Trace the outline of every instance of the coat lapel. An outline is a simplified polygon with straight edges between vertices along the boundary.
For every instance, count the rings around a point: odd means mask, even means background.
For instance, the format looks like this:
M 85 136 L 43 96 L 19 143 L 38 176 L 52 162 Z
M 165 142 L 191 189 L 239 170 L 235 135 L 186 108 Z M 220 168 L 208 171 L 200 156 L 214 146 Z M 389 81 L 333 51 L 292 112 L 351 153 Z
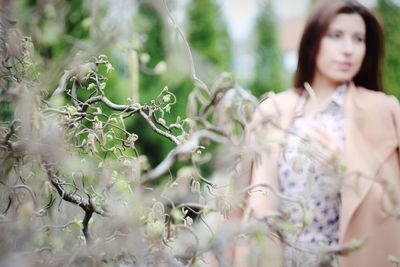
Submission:
M 363 170 L 365 173 L 365 166 L 369 174 L 372 174 L 373 162 L 370 152 L 361 132 L 358 125 L 359 121 L 362 120 L 362 112 L 357 112 L 357 104 L 356 89 L 352 83 L 346 96 L 345 113 L 346 118 L 345 121 L 346 140 L 345 153 L 345 160 L 348 168 L 343 183 L 341 195 L 342 202 L 340 218 L 340 241 L 344 243 L 344 235 L 352 215 L 361 202 L 372 185 L 372 180 L 363 178 L 359 176 L 358 170 Z
M 345 158 L 347 169 L 343 182 L 341 194 L 342 203 L 340 217 L 340 242 L 342 243 L 349 240 L 344 240 L 347 228 L 353 215 L 365 197 L 374 182 L 374 177 L 378 170 L 380 164 L 383 159 L 378 146 L 376 148 L 371 142 L 371 138 L 369 135 L 368 129 L 379 126 L 369 119 L 370 114 L 363 108 L 373 103 L 361 103 L 361 101 L 365 101 L 360 94 L 363 89 L 357 88 L 351 83 L 346 97 L 345 112 L 346 117 L 345 122 L 346 139 Z

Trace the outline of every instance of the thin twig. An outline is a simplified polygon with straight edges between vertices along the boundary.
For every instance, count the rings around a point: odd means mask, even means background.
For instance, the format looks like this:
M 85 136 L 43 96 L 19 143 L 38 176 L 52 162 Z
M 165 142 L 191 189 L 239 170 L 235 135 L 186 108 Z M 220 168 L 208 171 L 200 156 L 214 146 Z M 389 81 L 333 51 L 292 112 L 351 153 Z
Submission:
M 208 94 L 210 94 L 209 90 L 206 84 L 201 80 L 197 77 L 196 71 L 194 63 L 193 57 L 190 46 L 182 31 L 172 15 L 165 0 L 163 0 L 165 8 L 167 12 L 167 14 L 175 28 L 178 33 L 181 37 L 183 42 L 184 42 L 188 55 L 190 66 L 192 79 L 199 84 L 201 88 L 205 90 Z
M 143 110 L 144 109 L 140 109 L 139 112 L 139 113 L 146 121 L 151 128 L 158 134 L 167 138 L 173 142 L 177 145 L 181 144 L 180 143 L 177 138 L 173 135 L 167 132 L 163 131 L 156 127 L 154 123 L 151 119 L 149 115 L 146 114 Z

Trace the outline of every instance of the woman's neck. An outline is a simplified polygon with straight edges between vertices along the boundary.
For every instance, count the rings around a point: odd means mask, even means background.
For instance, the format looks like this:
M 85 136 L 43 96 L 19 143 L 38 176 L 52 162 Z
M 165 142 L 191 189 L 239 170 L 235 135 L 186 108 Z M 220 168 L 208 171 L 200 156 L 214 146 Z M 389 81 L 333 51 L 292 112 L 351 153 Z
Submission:
M 342 83 L 329 81 L 325 79 L 314 79 L 312 83 L 311 84 L 312 89 L 313 89 L 318 100 L 319 101 L 323 101 L 329 97 Z

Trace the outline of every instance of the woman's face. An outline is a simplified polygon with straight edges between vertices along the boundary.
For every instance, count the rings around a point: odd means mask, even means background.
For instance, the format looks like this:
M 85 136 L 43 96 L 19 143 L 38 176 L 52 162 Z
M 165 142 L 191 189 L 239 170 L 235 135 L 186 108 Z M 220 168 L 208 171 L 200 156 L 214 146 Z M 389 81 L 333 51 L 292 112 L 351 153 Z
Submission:
M 322 38 L 320 43 L 319 50 L 316 57 L 316 69 L 314 75 L 314 80 L 324 80 L 329 83 L 337 85 L 353 79 L 360 69 L 366 52 L 366 46 L 365 42 L 366 34 L 366 29 L 365 22 L 359 14 L 355 13 L 353 14 L 338 14 L 330 24 L 326 33 Z

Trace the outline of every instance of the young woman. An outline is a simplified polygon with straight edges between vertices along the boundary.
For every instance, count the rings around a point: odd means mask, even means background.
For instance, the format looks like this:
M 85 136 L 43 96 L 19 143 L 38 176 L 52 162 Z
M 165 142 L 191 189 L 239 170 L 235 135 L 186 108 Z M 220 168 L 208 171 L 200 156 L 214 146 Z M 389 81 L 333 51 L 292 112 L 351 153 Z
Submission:
M 307 22 L 300 43 L 298 65 L 294 82 L 295 88 L 271 97 L 261 103 L 248 129 L 250 146 L 255 147 L 260 157 L 252 162 L 246 171 L 254 190 L 249 196 L 247 218 L 266 219 L 270 227 L 278 232 L 284 266 L 329 266 L 333 264 L 341 266 L 393 266 L 393 261 L 400 258 L 400 107 L 397 98 L 383 94 L 381 71 L 384 47 L 382 29 L 377 19 L 366 7 L 353 0 L 319 1 Z M 252 266 L 254 262 L 248 261 L 238 249 L 235 256 L 244 265 Z M 271 260 L 259 258 L 257 264 L 264 261 L 267 267 Z M 271 249 L 271 244 L 266 244 L 266 250 Z

